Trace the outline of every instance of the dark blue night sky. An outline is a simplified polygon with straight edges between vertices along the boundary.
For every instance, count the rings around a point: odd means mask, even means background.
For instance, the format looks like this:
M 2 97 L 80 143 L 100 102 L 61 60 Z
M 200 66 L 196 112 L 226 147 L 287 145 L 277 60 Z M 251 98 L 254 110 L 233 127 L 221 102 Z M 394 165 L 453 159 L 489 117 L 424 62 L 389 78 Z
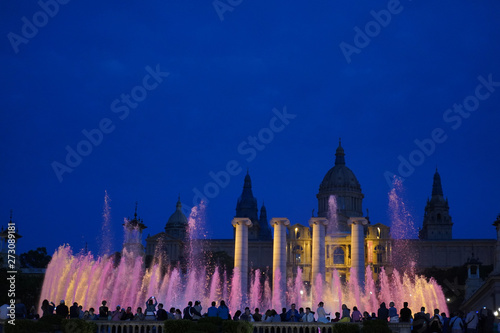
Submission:
M 365 196 L 363 207 L 369 209 L 372 223 L 390 224 L 387 212 L 390 173 L 405 177 L 406 200 L 417 226 L 421 225 L 426 199 L 430 195 L 434 170 L 438 167 L 454 224 L 453 238 L 495 238 L 492 224 L 500 210 L 499 147 L 500 89 L 500 3 L 496 1 L 326 1 L 310 2 L 229 0 L 203 1 L 75 1 L 61 0 L 21 1 L 8 0 L 0 2 L 1 111 L 0 224 L 6 226 L 11 208 L 22 238 L 19 242 L 19 253 L 44 245 L 50 252 L 65 242 L 76 248 L 98 249 L 105 189 L 110 195 L 115 250 L 119 249 L 123 217 L 133 216 L 135 202 L 139 201 L 139 213 L 148 227 L 144 235 L 161 232 L 175 205 L 179 192 L 185 206 L 192 206 L 196 190 L 210 195 L 205 222 L 212 238 L 232 238 L 231 221 L 248 167 L 259 206 L 265 201 L 269 217 L 288 217 L 292 223 L 306 224 L 317 204 L 316 195 L 324 175 L 333 165 L 339 136 L 346 153 L 346 163 L 357 176 Z M 213 176 L 229 168 L 232 174 L 214 186 Z

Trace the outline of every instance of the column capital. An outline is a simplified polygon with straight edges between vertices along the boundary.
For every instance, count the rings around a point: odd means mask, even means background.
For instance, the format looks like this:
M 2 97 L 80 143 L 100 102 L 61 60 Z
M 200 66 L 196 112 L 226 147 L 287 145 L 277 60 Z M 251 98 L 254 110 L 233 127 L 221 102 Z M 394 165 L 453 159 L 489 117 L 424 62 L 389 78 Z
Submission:
M 290 225 L 290 221 L 286 218 L 272 218 L 270 221 L 271 226 L 274 227 L 281 224 L 281 225 L 288 226 Z
M 367 225 L 368 223 L 367 219 L 363 217 L 353 217 L 349 218 L 347 223 L 349 226 L 354 224 L 355 225 Z
M 252 223 L 250 219 L 248 218 L 233 218 L 232 223 L 233 227 L 236 227 L 238 225 L 242 225 L 250 227 L 252 226 Z
M 324 225 L 324 226 L 328 225 L 328 219 L 327 219 L 323 217 L 311 217 L 309 221 L 309 226 L 312 227 L 314 226 L 312 225 Z

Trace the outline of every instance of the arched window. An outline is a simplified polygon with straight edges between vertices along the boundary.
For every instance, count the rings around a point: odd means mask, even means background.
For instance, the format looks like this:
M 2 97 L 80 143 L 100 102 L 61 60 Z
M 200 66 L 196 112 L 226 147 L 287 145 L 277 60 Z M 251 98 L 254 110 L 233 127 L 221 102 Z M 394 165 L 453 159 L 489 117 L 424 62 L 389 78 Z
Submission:
M 333 256 L 334 264 L 338 264 L 342 265 L 345 264 L 345 255 L 344 251 L 341 247 L 337 247 L 334 251 Z
M 383 258 L 385 251 L 385 247 L 381 245 L 377 245 L 374 249 L 376 254 L 377 262 L 379 264 L 383 262 L 384 261 Z

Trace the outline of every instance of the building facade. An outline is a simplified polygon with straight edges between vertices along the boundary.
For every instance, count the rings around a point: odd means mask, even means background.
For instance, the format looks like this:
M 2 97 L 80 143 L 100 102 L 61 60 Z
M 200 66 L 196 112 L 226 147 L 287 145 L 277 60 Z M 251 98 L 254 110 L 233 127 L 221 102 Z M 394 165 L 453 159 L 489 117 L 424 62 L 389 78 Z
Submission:
M 349 220 L 362 218 L 368 222 L 362 228 L 364 243 L 364 265 L 371 268 L 375 280 L 382 267 L 390 273 L 395 241 L 391 237 L 390 227 L 383 223 L 371 223 L 368 213 L 364 216 L 362 207 L 364 195 L 361 186 L 354 173 L 346 164 L 345 152 L 340 142 L 336 150 L 334 166 L 326 173 L 321 183 L 317 194 L 318 206 L 317 216 L 311 218 L 323 218 L 328 221 L 324 235 L 325 278 L 328 283 L 331 279 L 333 270 L 338 271 L 342 280 L 349 279 L 350 269 L 353 263 L 352 235 Z M 452 234 L 453 225 L 448 200 L 444 195 L 440 175 L 436 169 L 433 179 L 431 197 L 427 199 L 422 226 L 419 232 L 419 239 L 406 240 L 415 253 L 416 267 L 420 269 L 433 267 L 446 268 L 465 265 L 469 258 L 476 257 L 485 265 L 493 265 L 497 241 L 493 239 L 453 239 Z M 251 226 L 248 230 L 248 264 L 250 269 L 270 270 L 272 266 L 273 250 L 273 238 L 266 208 L 263 203 L 259 211 L 256 198 L 253 194 L 251 177 L 247 171 L 244 181 L 242 192 L 236 203 L 235 218 L 248 218 L 251 222 Z M 295 221 L 286 226 L 286 269 L 288 277 L 294 277 L 298 268 L 302 270 L 303 282 L 308 283 L 313 280 L 313 230 L 308 221 L 299 222 Z M 187 217 L 181 212 L 182 205 L 179 198 L 174 212 L 169 218 L 164 232 L 146 238 L 146 255 L 155 256 L 159 253 L 165 253 L 172 265 L 183 259 L 187 224 Z M 235 257 L 234 239 L 212 239 L 204 241 L 204 248 L 213 252 L 224 252 L 230 257 Z

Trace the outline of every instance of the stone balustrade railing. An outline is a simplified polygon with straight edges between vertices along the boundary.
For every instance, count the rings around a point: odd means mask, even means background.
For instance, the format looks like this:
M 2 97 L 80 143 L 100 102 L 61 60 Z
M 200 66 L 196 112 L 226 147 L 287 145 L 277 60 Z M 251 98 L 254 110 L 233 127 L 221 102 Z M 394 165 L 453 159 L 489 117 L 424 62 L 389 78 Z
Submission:
M 105 321 L 97 320 L 93 321 L 97 326 L 97 333 L 137 333 L 141 332 L 146 333 L 179 333 L 177 332 L 166 332 L 164 328 L 164 323 L 159 321 Z M 253 333 L 332 333 L 332 325 L 337 325 L 334 323 L 325 324 L 319 323 L 301 323 L 279 322 L 270 323 L 260 322 L 253 323 Z M 407 323 L 389 323 L 389 327 L 393 333 L 411 333 L 411 324 Z M 6 322 L 0 320 L 0 332 L 5 332 L 5 328 Z M 361 326 L 363 323 L 356 323 Z
M 160 333 L 164 332 L 164 322 L 160 321 L 103 321 L 97 320 L 93 321 L 97 326 L 97 333 Z
M 334 323 L 325 324 L 317 323 L 300 323 L 280 322 L 268 323 L 260 322 L 252 323 L 254 328 L 254 333 L 324 333 L 332 333 L 332 325 L 337 325 Z M 411 333 L 411 324 L 407 323 L 389 323 L 389 327 L 393 333 Z M 361 326 L 362 326 L 362 323 L 355 323 Z

